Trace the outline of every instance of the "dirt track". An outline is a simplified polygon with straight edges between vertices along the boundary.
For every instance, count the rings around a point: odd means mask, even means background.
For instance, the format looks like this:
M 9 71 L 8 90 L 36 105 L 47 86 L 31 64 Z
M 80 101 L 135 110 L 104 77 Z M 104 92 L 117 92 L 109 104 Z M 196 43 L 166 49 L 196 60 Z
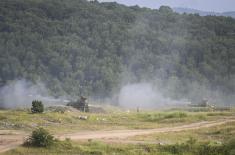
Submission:
M 154 129 L 136 130 L 122 130 L 102 131 L 92 131 L 75 133 L 58 136 L 56 136 L 60 139 L 70 138 L 72 140 L 80 140 L 99 139 L 108 140 L 112 139 L 112 141 L 115 141 L 115 139 L 124 139 L 130 137 L 141 135 L 147 135 L 155 133 L 177 132 L 181 131 L 197 129 L 203 128 L 207 128 L 224 124 L 235 121 L 235 119 L 221 119 L 223 120 L 212 121 L 208 122 L 208 121 L 201 122 L 189 124 L 175 127 L 170 127 Z
M 56 135 L 56 137 L 62 140 L 69 138 L 72 140 L 82 140 L 99 139 L 105 142 L 109 142 L 114 143 L 116 142 L 121 143 L 138 143 L 134 141 L 130 141 L 126 140 L 124 141 L 122 140 L 131 137 L 141 135 L 146 135 L 156 133 L 177 132 L 181 131 L 198 129 L 203 128 L 208 128 L 210 127 L 222 125 L 231 122 L 235 122 L 235 118 L 228 118 L 226 119 L 222 119 L 215 121 L 207 121 L 189 124 L 180 126 L 153 129 L 139 130 L 122 130 L 100 131 L 87 131 L 75 133 L 60 135 Z M 24 139 L 27 135 L 25 132 L 16 131 L 0 130 L 0 153 L 1 153 L 14 148 L 18 146 L 23 143 Z
M 11 149 L 15 148 L 23 143 L 24 139 L 24 137 L 26 137 L 27 136 L 25 132 L 9 130 L 0 130 L 0 153 L 7 151 Z

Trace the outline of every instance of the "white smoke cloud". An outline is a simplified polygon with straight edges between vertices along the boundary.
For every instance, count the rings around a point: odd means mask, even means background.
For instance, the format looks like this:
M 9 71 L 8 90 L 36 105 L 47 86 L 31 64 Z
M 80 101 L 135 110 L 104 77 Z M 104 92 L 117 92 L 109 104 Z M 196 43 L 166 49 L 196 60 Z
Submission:
M 143 108 L 158 108 L 179 103 L 179 101 L 175 101 L 163 96 L 160 92 L 149 83 L 135 83 L 133 84 L 128 84 L 121 88 L 123 89 L 120 90 L 119 99 L 119 105 L 123 107 L 130 108 L 138 108 L 136 107 Z
M 59 102 L 63 103 L 64 100 L 59 99 L 55 99 L 55 98 L 50 96 L 48 92 L 48 90 L 44 84 L 40 82 L 38 82 L 35 84 L 34 84 L 31 82 L 24 80 L 17 80 L 15 81 L 10 83 L 0 89 L 0 107 L 3 108 L 23 108 L 30 107 L 33 100 L 39 100 L 43 101 L 43 103 L 47 105 L 51 105 Z

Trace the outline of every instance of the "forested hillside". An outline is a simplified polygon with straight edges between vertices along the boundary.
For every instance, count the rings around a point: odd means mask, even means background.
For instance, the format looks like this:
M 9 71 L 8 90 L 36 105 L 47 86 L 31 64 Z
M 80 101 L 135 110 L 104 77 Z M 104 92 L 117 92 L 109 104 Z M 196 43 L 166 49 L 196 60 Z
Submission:
M 153 10 L 136 6 L 128 7 L 114 3 L 89 2 L 84 0 L 0 0 L 0 81 L 2 85 L 16 79 L 26 79 L 32 81 L 43 81 L 56 96 L 67 94 L 74 95 L 82 94 L 92 96 L 106 97 L 110 96 L 124 84 L 147 81 L 157 85 L 162 88 L 162 92 L 175 99 L 187 97 L 193 97 L 196 91 L 203 96 L 203 90 L 213 90 L 225 95 L 228 101 L 233 99 L 235 92 L 235 19 L 228 17 L 205 16 L 180 14 L 174 13 L 170 7 L 162 7 L 158 10 Z
M 192 14 L 199 14 L 201 16 L 206 16 L 211 15 L 218 16 L 222 16 L 235 18 L 235 11 L 222 12 L 218 13 L 220 12 L 211 12 L 198 10 L 194 9 L 187 8 L 175 7 L 177 8 L 173 8 L 173 9 L 175 12 L 183 14 L 183 13 Z

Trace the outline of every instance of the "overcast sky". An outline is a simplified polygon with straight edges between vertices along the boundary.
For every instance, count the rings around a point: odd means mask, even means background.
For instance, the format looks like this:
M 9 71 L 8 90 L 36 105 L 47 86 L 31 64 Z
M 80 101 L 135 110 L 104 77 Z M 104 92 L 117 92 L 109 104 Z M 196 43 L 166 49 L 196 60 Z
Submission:
M 159 8 L 159 6 L 163 5 L 167 5 L 173 7 L 180 7 L 198 9 L 198 10 L 207 11 L 221 12 L 230 11 L 235 11 L 235 0 L 100 0 L 98 1 L 107 2 L 116 1 L 116 2 L 128 5 L 136 5 L 148 7 L 153 8 Z

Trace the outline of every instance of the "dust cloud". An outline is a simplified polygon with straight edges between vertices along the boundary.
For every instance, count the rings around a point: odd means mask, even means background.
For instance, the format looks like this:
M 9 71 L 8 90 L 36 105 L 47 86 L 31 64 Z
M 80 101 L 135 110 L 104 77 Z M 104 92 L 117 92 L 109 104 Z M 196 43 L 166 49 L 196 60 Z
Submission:
M 155 108 L 159 108 L 167 106 L 176 104 L 181 102 L 182 103 L 184 102 L 182 101 L 176 101 L 166 97 L 155 88 L 154 88 L 152 84 L 148 83 L 136 83 L 132 84 L 128 84 L 121 88 L 118 100 L 120 106 L 128 108 L 138 108 L 136 107 L 143 108 L 148 108 L 146 109 Z
M 17 80 L 7 84 L 0 89 L 0 108 L 9 108 L 13 109 L 18 108 L 25 108 L 30 107 L 33 100 L 37 100 L 44 101 L 42 102 L 48 106 L 51 105 L 58 103 L 63 103 L 67 100 L 58 99 L 51 96 L 50 95 L 48 90 L 45 85 L 41 82 L 33 83 L 29 81 L 27 81 L 23 79 L 24 80 Z

